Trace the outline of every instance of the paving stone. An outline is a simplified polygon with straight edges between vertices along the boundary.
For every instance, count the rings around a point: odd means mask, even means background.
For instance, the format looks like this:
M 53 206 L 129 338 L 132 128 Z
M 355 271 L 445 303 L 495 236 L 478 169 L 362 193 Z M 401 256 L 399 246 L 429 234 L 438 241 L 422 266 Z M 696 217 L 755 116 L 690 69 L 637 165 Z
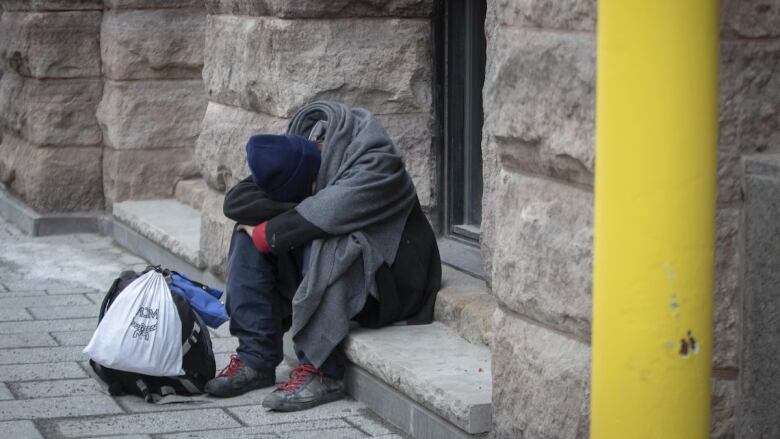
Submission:
M 7 401 L 0 401 L 0 420 L 53 418 L 122 413 L 121 408 L 108 396 L 96 395 L 80 396 Z
M 194 431 L 208 429 L 221 429 L 241 426 L 238 422 L 223 411 L 218 409 L 181 411 L 173 415 L 169 413 L 155 413 L 115 416 L 108 416 L 94 419 L 64 420 L 55 423 L 54 428 L 62 437 L 71 438 L 78 438 L 96 435 L 102 435 L 155 434 L 177 432 Z
M 86 346 L 94 333 L 94 328 L 93 330 L 77 331 L 70 331 L 58 332 L 60 331 L 51 332 L 51 336 L 62 346 Z M 95 319 L 95 327 L 97 324 L 97 319 Z
M 361 416 L 349 416 L 344 419 L 350 424 L 358 428 L 371 436 L 376 436 L 394 434 L 395 432 L 379 421 L 372 418 L 373 414 L 364 414 Z
M 43 437 L 36 428 L 32 421 L 26 420 L 20 421 L 0 422 L 0 431 L 9 438 L 32 439 L 43 438 Z
M 26 348 L 4 349 L 0 350 L 0 364 L 21 364 L 50 363 L 74 361 L 78 361 L 88 359 L 87 355 L 82 353 L 83 346 L 60 346 L 58 347 L 34 347 Z
M 57 343 L 48 333 L 23 333 L 7 334 L 0 337 L 0 349 L 12 348 L 31 347 L 57 346 Z
M 0 322 L 0 334 L 10 334 L 36 332 L 67 331 L 94 330 L 97 325 L 97 319 L 93 318 L 84 318 L 82 319 L 46 320 L 32 321 L 8 322 Z
M 63 287 L 59 288 L 46 288 L 46 293 L 50 295 L 67 295 L 86 294 L 93 293 L 96 291 L 91 289 L 82 287 L 83 288 L 76 288 Z
M 360 439 L 368 437 L 358 430 L 351 428 L 337 428 L 335 429 L 314 430 L 304 431 L 296 431 L 280 432 L 277 436 L 284 439 Z
M 54 306 L 56 307 L 29 307 L 28 310 L 37 320 L 45 319 L 64 319 L 73 318 L 96 317 L 98 316 L 99 305 L 90 302 L 88 305 Z
M 7 308 L 0 308 L 0 321 L 8 321 L 31 320 L 33 317 L 22 307 L 9 307 Z
M 165 435 L 161 438 L 168 439 L 182 439 L 186 438 L 197 439 L 209 439 L 270 438 L 289 437 L 299 438 L 316 437 L 331 437 L 348 438 L 357 437 L 361 438 L 367 437 L 342 419 L 327 419 L 301 423 L 279 423 L 257 427 L 253 427 L 233 429 L 213 430 Z M 329 431 L 339 430 L 345 436 L 335 436 L 327 435 Z
M 343 417 L 353 415 L 358 415 L 365 406 L 353 400 L 342 400 L 304 411 L 287 413 L 271 412 L 259 405 L 255 406 L 236 407 L 225 409 L 246 424 L 250 426 L 266 425 L 272 423 L 295 422 L 311 421 L 332 418 L 340 416 Z
M 103 301 L 106 295 L 106 293 L 101 292 L 99 293 L 93 293 L 85 294 L 86 297 L 92 302 L 98 305 L 102 304 Z M 131 269 L 133 268 L 129 268 L 127 269 Z
M 80 379 L 36 381 L 9 383 L 8 386 L 18 399 L 26 399 L 56 397 L 69 396 L 96 395 L 104 395 L 107 393 L 98 382 L 91 378 Z
M 61 295 L 59 296 L 31 297 L 0 298 L 0 309 L 14 307 L 23 307 L 46 306 L 52 307 L 72 305 L 81 305 L 90 304 L 89 300 L 82 295 Z
M 66 363 L 53 363 L 31 364 L 9 365 L 0 365 L 0 376 L 4 382 L 52 379 L 83 378 L 87 376 L 84 370 L 76 363 L 70 362 Z
M 17 290 L 9 291 L 2 290 L 4 291 L 0 291 L 0 298 L 24 297 L 44 296 L 48 294 L 44 291 L 21 291 Z
M 5 383 L 0 382 L 0 400 L 9 400 L 14 399 L 14 397 Z

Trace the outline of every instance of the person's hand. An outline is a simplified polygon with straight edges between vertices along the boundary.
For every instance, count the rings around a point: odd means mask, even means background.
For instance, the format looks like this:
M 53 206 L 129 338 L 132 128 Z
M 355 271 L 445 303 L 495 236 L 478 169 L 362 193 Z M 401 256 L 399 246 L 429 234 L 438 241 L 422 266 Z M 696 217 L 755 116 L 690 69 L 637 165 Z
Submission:
M 251 226 L 247 225 L 239 224 L 237 228 L 239 230 L 241 230 L 245 232 L 251 237 L 252 237 L 255 226 Z

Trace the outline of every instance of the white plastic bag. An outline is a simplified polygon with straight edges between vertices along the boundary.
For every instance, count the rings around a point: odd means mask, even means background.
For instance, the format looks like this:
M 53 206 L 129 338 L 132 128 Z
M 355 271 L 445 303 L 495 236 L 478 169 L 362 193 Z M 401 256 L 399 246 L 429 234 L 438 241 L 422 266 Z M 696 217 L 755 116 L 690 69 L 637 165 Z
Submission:
M 99 364 L 114 369 L 154 376 L 183 376 L 181 323 L 168 286 L 162 274 L 151 270 L 127 286 L 113 302 L 96 329 L 91 340 L 83 352 Z

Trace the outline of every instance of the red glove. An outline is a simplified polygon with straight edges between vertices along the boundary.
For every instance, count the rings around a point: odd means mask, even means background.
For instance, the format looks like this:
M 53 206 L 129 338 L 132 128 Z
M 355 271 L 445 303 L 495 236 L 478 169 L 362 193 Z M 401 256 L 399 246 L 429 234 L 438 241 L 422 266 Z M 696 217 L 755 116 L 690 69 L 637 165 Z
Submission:
M 270 253 L 271 249 L 267 241 L 266 236 L 266 230 L 267 222 L 263 222 L 255 227 L 252 234 L 252 239 L 255 246 L 260 252 L 265 253 Z

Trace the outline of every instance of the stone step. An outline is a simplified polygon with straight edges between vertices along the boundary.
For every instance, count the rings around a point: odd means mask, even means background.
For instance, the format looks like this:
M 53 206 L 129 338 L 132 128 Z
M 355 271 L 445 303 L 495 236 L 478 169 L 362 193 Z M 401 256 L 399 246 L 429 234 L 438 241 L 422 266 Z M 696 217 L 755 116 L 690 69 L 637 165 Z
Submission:
M 435 309 L 435 320 L 446 325 L 458 333 L 466 340 L 470 342 L 490 346 L 493 330 L 493 315 L 497 306 L 494 296 L 489 293 L 485 281 L 474 277 L 445 265 L 442 272 L 442 287 L 438 294 Z
M 174 198 L 179 202 L 187 205 L 198 211 L 202 210 L 201 209 L 208 189 L 205 181 L 201 178 L 197 178 L 195 179 L 181 180 L 176 184 L 174 192 Z
M 358 370 L 350 372 L 349 386 L 352 394 L 388 420 L 414 437 L 465 437 L 489 432 L 492 424 L 492 405 L 491 353 L 486 346 L 469 343 L 450 328 L 438 322 L 429 325 L 409 326 L 393 326 L 377 330 L 354 329 L 344 344 L 345 354 Z M 376 378 L 386 385 L 384 392 L 369 383 L 360 383 L 361 374 Z M 387 396 L 387 387 L 404 396 L 397 401 Z M 407 398 L 423 408 L 402 403 Z
M 480 281 L 445 267 L 443 288 L 436 312 L 448 325 L 436 321 L 432 325 L 410 326 L 394 326 L 377 330 L 355 329 L 345 342 L 345 350 L 349 361 L 347 383 L 351 394 L 374 410 L 379 415 L 415 438 L 468 438 L 481 436 L 490 431 L 492 386 L 491 380 L 490 351 L 481 341 L 489 339 L 487 311 L 476 312 L 476 301 L 489 298 Z M 197 280 L 222 288 L 224 284 L 209 274 L 203 272 L 199 257 L 200 227 L 200 212 L 175 200 L 150 200 L 146 201 L 130 201 L 114 204 L 113 221 L 113 234 L 116 241 L 149 261 L 184 272 Z M 479 315 L 480 322 L 473 327 L 460 320 Z M 465 339 L 475 339 L 477 343 L 470 343 Z
M 113 204 L 111 235 L 117 243 L 154 264 L 184 273 L 193 279 L 220 289 L 225 289 L 222 280 L 205 271 L 200 255 L 200 234 L 201 216 L 200 211 L 172 199 L 128 201 Z

